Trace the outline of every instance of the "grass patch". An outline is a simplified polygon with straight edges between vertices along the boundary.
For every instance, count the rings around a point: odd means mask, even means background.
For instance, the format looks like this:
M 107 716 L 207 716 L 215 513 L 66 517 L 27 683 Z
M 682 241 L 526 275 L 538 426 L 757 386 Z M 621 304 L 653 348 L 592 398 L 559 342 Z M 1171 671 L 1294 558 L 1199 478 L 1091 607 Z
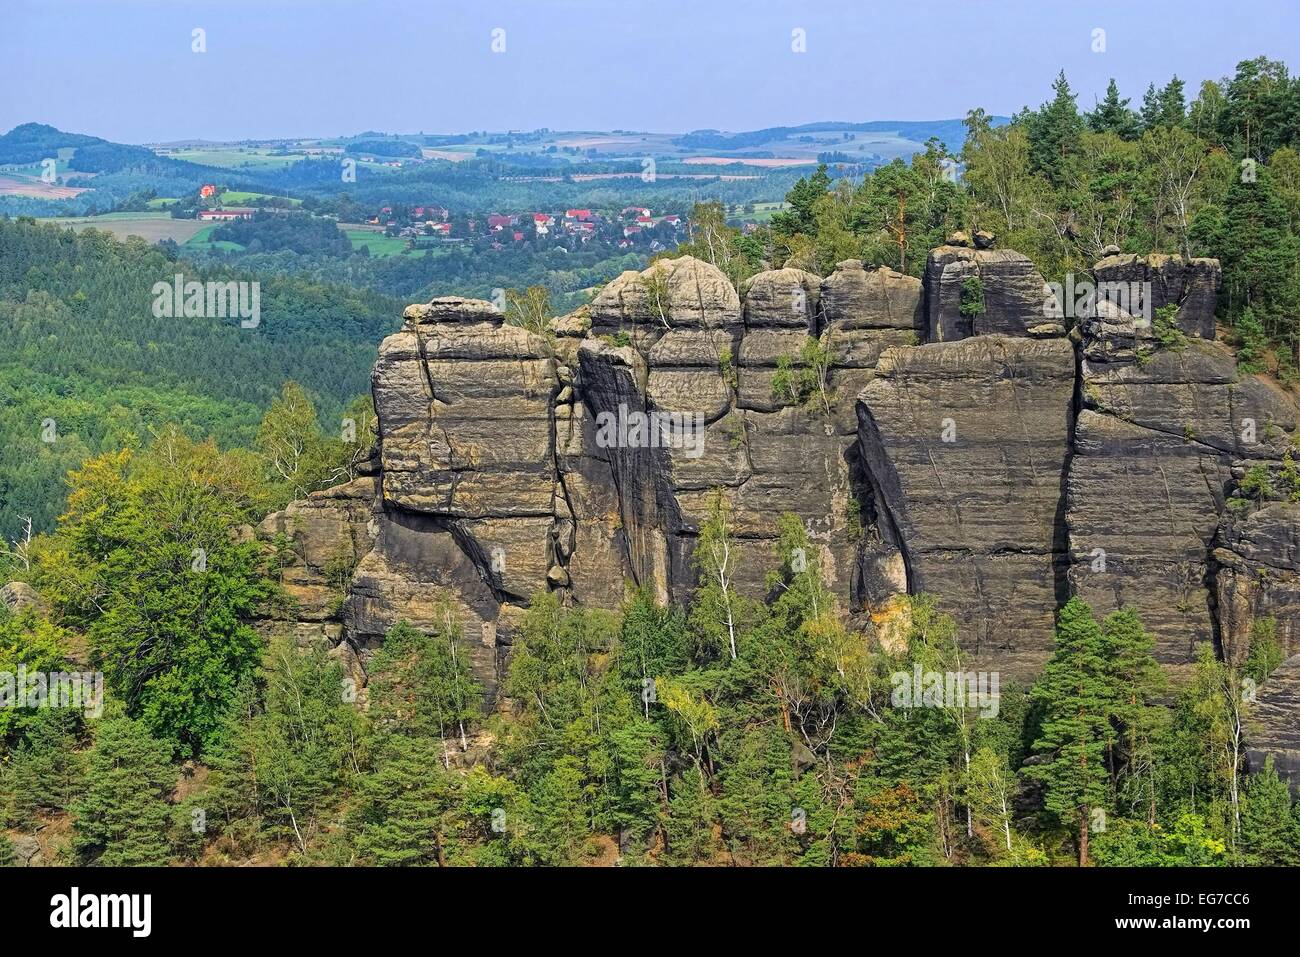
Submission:
M 385 236 L 381 233 L 359 230 L 348 230 L 344 232 L 355 250 L 365 247 L 369 249 L 369 254 L 373 257 L 384 257 L 402 254 L 407 251 L 407 243 L 405 239 Z

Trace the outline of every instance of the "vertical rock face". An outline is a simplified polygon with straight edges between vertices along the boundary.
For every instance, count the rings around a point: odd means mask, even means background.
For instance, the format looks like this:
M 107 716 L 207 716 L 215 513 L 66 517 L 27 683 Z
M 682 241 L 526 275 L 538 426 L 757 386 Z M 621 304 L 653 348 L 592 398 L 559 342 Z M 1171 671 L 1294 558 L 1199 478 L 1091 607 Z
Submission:
M 773 412 L 798 402 L 794 396 L 776 389 L 778 366 L 783 357 L 789 360 L 800 356 L 809 340 L 819 335 L 821 278 L 801 270 L 783 269 L 760 273 L 745 284 L 744 333 L 738 356 L 738 407 L 755 412 Z
M 1114 255 L 1105 257 L 1094 266 L 1093 272 L 1098 283 L 1137 283 L 1139 288 L 1149 289 L 1150 301 L 1130 302 L 1129 312 L 1136 314 L 1141 306 L 1144 315 L 1149 305 L 1148 319 L 1158 309 L 1171 305 L 1178 305 L 1176 320 L 1180 329 L 1188 335 L 1211 340 L 1215 338 L 1215 312 L 1217 295 L 1221 281 L 1221 268 L 1218 260 L 1205 258 L 1187 258 L 1162 254 L 1151 254 L 1144 257 L 1129 255 Z
M 1295 409 L 1286 397 L 1254 377 L 1239 377 L 1228 350 L 1213 342 L 1193 337 L 1180 345 L 1162 345 L 1129 316 L 1113 309 L 1082 324 L 1081 401 L 1068 480 L 1065 519 L 1070 533 L 1071 587 L 1101 614 L 1125 605 L 1135 607 L 1157 640 L 1157 657 L 1172 666 L 1191 663 L 1196 643 L 1216 639 L 1213 550 L 1236 459 L 1277 457 L 1295 426 Z
M 1263 684 L 1258 690 L 1256 703 L 1246 730 L 1247 760 L 1252 771 L 1263 767 L 1268 757 L 1273 757 L 1276 771 L 1290 784 L 1293 794 L 1300 795 L 1300 720 L 1296 720 L 1300 712 L 1300 653 L 1285 660 Z
M 775 560 L 776 517 L 789 511 L 800 516 L 814 538 L 827 547 L 825 573 L 846 594 L 855 573 L 856 543 L 849 534 L 851 482 L 846 450 L 852 443 L 852 395 L 838 390 L 834 376 L 828 376 L 825 395 L 806 396 L 791 386 L 778 388 L 780 367 L 796 376 L 806 371 L 805 346 L 816 343 L 821 323 L 819 277 L 792 268 L 758 275 L 745 284 L 745 306 L 716 268 L 685 256 L 615 280 L 591 303 L 592 332 L 610 338 L 588 340 L 579 348 L 579 391 L 595 423 L 618 424 L 617 441 L 604 441 L 598 427 L 586 453 L 608 470 L 616 490 L 631 579 L 665 597 L 684 602 L 697 579 L 690 562 L 695 537 L 719 494 L 728 508 L 741 557 L 737 570 L 740 587 L 756 593 Z M 692 431 L 688 442 L 649 447 L 622 432 L 621 422 L 667 413 L 684 416 Z
M 1285 656 L 1300 654 L 1300 503 L 1276 502 L 1252 511 L 1249 507 L 1229 510 L 1220 529 L 1214 558 L 1218 565 L 1215 582 L 1221 642 L 1225 659 L 1237 663 L 1243 662 L 1249 650 L 1251 634 L 1256 622 L 1265 618 L 1273 618 L 1276 637 Z
M 891 347 L 914 345 L 924 340 L 926 327 L 922 299 L 922 283 L 916 278 L 900 274 L 885 266 L 867 270 L 859 260 L 848 260 L 838 264 L 836 270 L 822 283 L 821 298 L 828 344 L 836 366 L 844 371 L 841 379 L 858 391 L 871 377 L 862 370 L 874 369 L 883 351 Z
M 1215 578 L 1218 618 L 1223 657 L 1238 666 L 1248 658 L 1257 625 L 1268 619 L 1284 661 L 1258 688 L 1255 704 L 1248 713 L 1246 732 L 1248 765 L 1257 771 L 1271 755 L 1278 773 L 1289 782 L 1294 793 L 1300 794 L 1300 503 L 1278 502 L 1256 506 L 1240 504 L 1226 512 L 1214 556 L 1218 568 Z M 1242 462 L 1233 469 L 1236 476 L 1243 475 Z
M 963 646 L 983 662 L 1023 676 L 1031 675 L 1050 652 L 1054 613 L 1063 581 L 1065 554 L 1058 513 L 1069 454 L 1073 415 L 1074 353 L 1069 341 L 982 336 L 956 342 L 887 350 L 859 402 L 860 447 L 876 491 L 877 513 L 886 517 L 905 559 L 909 590 L 931 592 L 959 621 Z
M 275 548 L 296 610 L 262 623 L 265 629 L 329 645 L 361 682 L 369 653 L 401 618 L 423 628 L 458 627 L 476 671 L 492 692 L 531 596 L 550 590 L 575 603 L 616 609 L 630 586 L 648 586 L 660 599 L 687 602 L 696 582 L 692 548 L 717 495 L 727 506 L 739 554 L 737 587 L 761 595 L 782 514 L 797 514 L 820 549 L 823 577 L 866 641 L 899 642 L 898 595 L 927 591 L 959 622 L 959 638 L 977 666 L 1031 679 L 1052 649 L 1054 611 L 1073 593 L 1102 613 L 1131 604 L 1157 638 L 1158 656 L 1174 670 L 1191 662 L 1196 641 L 1214 641 L 1232 661 L 1244 660 L 1256 621 L 1270 617 L 1288 660 L 1262 688 L 1250 760 L 1274 753 L 1285 772 L 1300 772 L 1300 504 L 1242 505 L 1239 484 L 1252 466 L 1290 476 L 1284 454 L 1296 426 L 1296 407 L 1280 389 L 1237 372 L 1232 355 L 1212 338 L 1218 263 L 1161 256 L 1108 256 L 1094 270 L 1099 282 L 1149 283 L 1129 305 L 1144 312 L 1177 303 L 1180 339 L 1102 300 L 1066 339 L 1052 312 L 1049 291 L 1028 259 L 979 234 L 974 247 L 952 244 L 932 251 L 922 280 L 847 260 L 825 279 L 793 268 L 760 273 L 736 291 L 717 268 L 687 256 L 617 277 L 584 309 L 553 321 L 546 336 L 511 325 L 487 302 L 449 298 L 407 308 L 404 328 L 381 344 L 372 382 L 380 435 L 375 459 L 355 482 L 318 493 L 267 518 L 257 534 Z

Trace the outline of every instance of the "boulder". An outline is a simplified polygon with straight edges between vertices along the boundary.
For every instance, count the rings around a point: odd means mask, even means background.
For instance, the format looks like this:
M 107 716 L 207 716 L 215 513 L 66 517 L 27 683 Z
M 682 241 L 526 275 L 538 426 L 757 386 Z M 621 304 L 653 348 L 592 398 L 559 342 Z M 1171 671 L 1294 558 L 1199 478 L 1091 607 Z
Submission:
M 924 329 L 921 281 L 883 266 L 866 269 L 859 260 L 848 260 L 838 264 L 835 271 L 821 283 L 820 298 L 826 324 L 844 331 L 873 330 L 908 330 L 920 334 Z
M 747 330 L 758 328 L 781 328 L 788 327 L 814 334 L 818 332 L 819 303 L 821 278 L 811 273 L 792 268 L 760 272 L 742 284 L 744 322 Z
M 26 867 L 40 866 L 43 860 L 42 849 L 38 839 L 32 835 L 20 834 L 11 838 L 11 843 L 13 848 L 17 866 Z
M 12 581 L 0 588 L 0 602 L 12 612 L 16 614 L 30 608 L 40 612 L 44 609 L 44 604 L 37 590 L 26 583 L 18 581 Z

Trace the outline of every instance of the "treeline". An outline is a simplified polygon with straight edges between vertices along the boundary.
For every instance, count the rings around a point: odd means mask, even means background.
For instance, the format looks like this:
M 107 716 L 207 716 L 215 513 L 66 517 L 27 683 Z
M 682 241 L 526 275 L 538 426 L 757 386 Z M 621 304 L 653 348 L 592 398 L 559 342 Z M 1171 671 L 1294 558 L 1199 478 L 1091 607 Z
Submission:
M 544 285 L 550 291 L 561 314 L 588 302 L 592 290 L 617 277 L 623 270 L 644 268 L 646 258 L 634 252 L 616 251 L 592 244 L 570 250 L 554 247 L 540 248 L 532 243 L 513 243 L 500 250 L 482 251 L 457 244 L 425 250 L 423 255 L 370 256 L 357 253 L 341 258 L 336 255 L 286 252 L 216 251 L 186 254 L 200 263 L 233 263 L 261 274 L 299 276 L 316 283 L 333 283 L 371 290 L 407 301 L 426 301 L 436 296 L 457 295 L 492 300 L 496 290 L 526 285 Z
M 0 360 L 0 538 L 9 541 L 23 533 L 29 517 L 37 531 L 49 529 L 64 505 L 64 475 L 94 453 L 147 441 L 151 432 L 173 423 L 195 438 L 214 437 L 223 448 L 252 442 L 262 414 L 288 379 L 303 383 L 329 421 L 337 422 L 353 397 L 367 393 L 377 343 L 400 323 L 401 304 L 374 292 L 318 283 L 300 277 L 237 272 L 226 266 L 196 266 L 142 240 L 119 241 L 104 232 L 81 232 L 0 219 L 0 322 L 6 343 Z M 234 280 L 260 283 L 260 325 L 241 329 L 239 318 L 172 318 L 154 316 L 152 288 L 159 281 L 170 284 L 178 271 L 187 281 Z

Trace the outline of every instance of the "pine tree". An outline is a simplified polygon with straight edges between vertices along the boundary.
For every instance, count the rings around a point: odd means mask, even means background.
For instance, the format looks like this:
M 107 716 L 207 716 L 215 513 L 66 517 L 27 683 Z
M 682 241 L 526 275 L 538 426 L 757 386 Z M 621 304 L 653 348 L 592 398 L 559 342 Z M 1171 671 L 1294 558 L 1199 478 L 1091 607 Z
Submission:
M 1079 865 L 1087 866 L 1089 830 L 1093 809 L 1104 808 L 1110 791 L 1105 759 L 1107 748 L 1114 742 L 1114 732 L 1109 719 L 1116 693 L 1107 668 L 1107 642 L 1088 605 L 1075 596 L 1060 611 L 1056 631 L 1056 647 L 1032 693 L 1045 712 L 1040 735 L 1033 748 L 1042 762 L 1025 768 L 1026 775 L 1045 784 L 1044 798 L 1046 809 L 1064 823 L 1076 827 Z
M 618 660 L 618 667 L 627 689 L 641 700 L 644 716 L 648 718 L 650 713 L 650 693 L 655 678 L 680 673 L 688 664 L 689 638 L 684 617 L 679 610 L 658 605 L 647 588 L 638 590 L 624 609 Z
M 702 769 L 697 767 L 687 770 L 672 780 L 669 813 L 665 822 L 666 845 L 665 858 L 667 862 L 678 865 L 708 862 L 719 850 L 715 830 L 717 822 L 717 809 Z
M 1065 182 L 1071 159 L 1080 151 L 1084 122 L 1077 109 L 1076 99 L 1062 70 L 1053 84 L 1054 98 L 1031 116 L 1028 125 L 1031 164 L 1035 171 L 1042 173 L 1056 187 Z
M 1158 124 L 1166 127 L 1180 126 L 1186 121 L 1186 107 L 1184 91 L 1184 82 L 1175 75 L 1160 92 L 1157 99 Z
M 589 813 L 586 804 L 582 763 L 577 756 L 565 755 L 559 759 L 551 769 L 530 792 L 538 840 L 549 863 L 556 865 L 571 865 L 577 863 L 579 851 L 588 834 Z
M 1136 140 L 1139 130 L 1139 119 L 1136 113 L 1129 108 L 1129 99 L 1121 99 L 1116 82 L 1113 78 L 1109 81 L 1105 97 L 1095 110 L 1086 115 L 1088 127 L 1094 133 L 1110 133 L 1126 140 Z
M 169 763 L 170 746 L 150 736 L 143 725 L 119 713 L 100 720 L 88 761 L 86 793 L 71 808 L 74 820 L 74 847 L 84 862 L 107 866 L 161 866 L 168 862 L 169 797 L 177 777 Z
M 370 699 L 373 720 L 399 733 L 436 736 L 443 741 L 457 740 L 462 751 L 468 747 L 467 728 L 471 722 L 482 717 L 483 688 L 470 670 L 468 654 L 458 621 L 449 602 L 440 600 L 434 614 L 439 626 L 434 634 L 421 633 L 403 619 L 389 630 L 371 668 Z M 444 750 L 443 764 L 450 766 L 450 754 Z
M 1286 655 L 1276 633 L 1276 620 L 1271 617 L 1258 618 L 1252 623 L 1249 649 L 1243 668 L 1243 674 L 1255 681 L 1257 685 L 1262 684 L 1285 659 Z
M 1295 305 L 1296 290 L 1292 275 L 1300 244 L 1290 230 L 1289 213 L 1266 168 L 1259 168 L 1256 178 L 1234 177 L 1229 184 L 1225 200 L 1225 223 L 1222 231 L 1223 247 L 1214 251 L 1223 262 L 1223 287 L 1225 303 L 1229 316 L 1235 319 L 1247 308 L 1252 309 L 1272 337 L 1295 332 L 1289 321 Z
M 787 194 L 786 199 L 791 208 L 773 215 L 771 225 L 774 231 L 787 237 L 796 233 L 812 234 L 816 228 L 814 209 L 816 202 L 828 193 L 831 183 L 826 164 L 820 164 L 814 174 L 807 178 L 801 177 Z
M 304 856 L 321 817 L 336 804 L 367 761 L 369 743 L 363 720 L 340 665 L 319 648 L 304 652 L 286 641 L 275 641 L 267 653 L 258 687 L 243 681 L 226 716 L 222 744 L 210 755 L 213 771 L 203 796 L 210 822 L 221 822 L 233 836 L 258 837 L 263 830 L 278 838 L 290 838 Z
M 36 712 L 26 731 L 26 740 L 12 754 L 8 765 L 0 770 L 0 822 L 6 820 L 15 825 L 27 822 L 40 810 L 64 810 L 83 783 L 85 756 L 77 749 L 81 718 L 77 713 L 66 709 L 50 709 Z
M 374 770 L 362 778 L 360 788 L 362 807 L 356 843 L 358 851 L 370 862 L 382 866 L 445 865 L 445 816 L 454 795 L 454 783 L 451 775 L 442 768 L 442 742 L 434 738 L 389 734 L 376 758 Z
M 1156 759 L 1160 736 L 1167 723 L 1167 711 L 1156 702 L 1166 687 L 1165 673 L 1153 656 L 1154 641 L 1132 609 L 1126 608 L 1109 614 L 1102 624 L 1107 670 L 1115 697 L 1111 713 L 1117 738 L 1112 762 L 1122 790 L 1136 808 L 1145 815 L 1149 824 L 1156 821 L 1157 788 Z
M 1292 813 L 1292 802 L 1288 786 L 1276 772 L 1272 755 L 1266 758 L 1263 768 L 1252 776 L 1245 785 L 1242 804 L 1240 844 L 1244 863 L 1251 866 L 1300 865 L 1300 833 Z
M 1290 77 L 1285 63 L 1261 57 L 1238 62 L 1234 77 L 1228 82 L 1225 92 L 1225 105 L 1219 117 L 1220 131 L 1223 141 L 1231 145 L 1236 155 L 1251 157 L 1262 163 L 1279 148 L 1294 140 L 1300 128 L 1300 99 L 1296 92 L 1300 85 Z
M 1160 124 L 1161 114 L 1160 96 L 1155 84 L 1151 83 L 1145 92 L 1140 112 L 1141 126 L 1144 131 L 1154 129 Z

